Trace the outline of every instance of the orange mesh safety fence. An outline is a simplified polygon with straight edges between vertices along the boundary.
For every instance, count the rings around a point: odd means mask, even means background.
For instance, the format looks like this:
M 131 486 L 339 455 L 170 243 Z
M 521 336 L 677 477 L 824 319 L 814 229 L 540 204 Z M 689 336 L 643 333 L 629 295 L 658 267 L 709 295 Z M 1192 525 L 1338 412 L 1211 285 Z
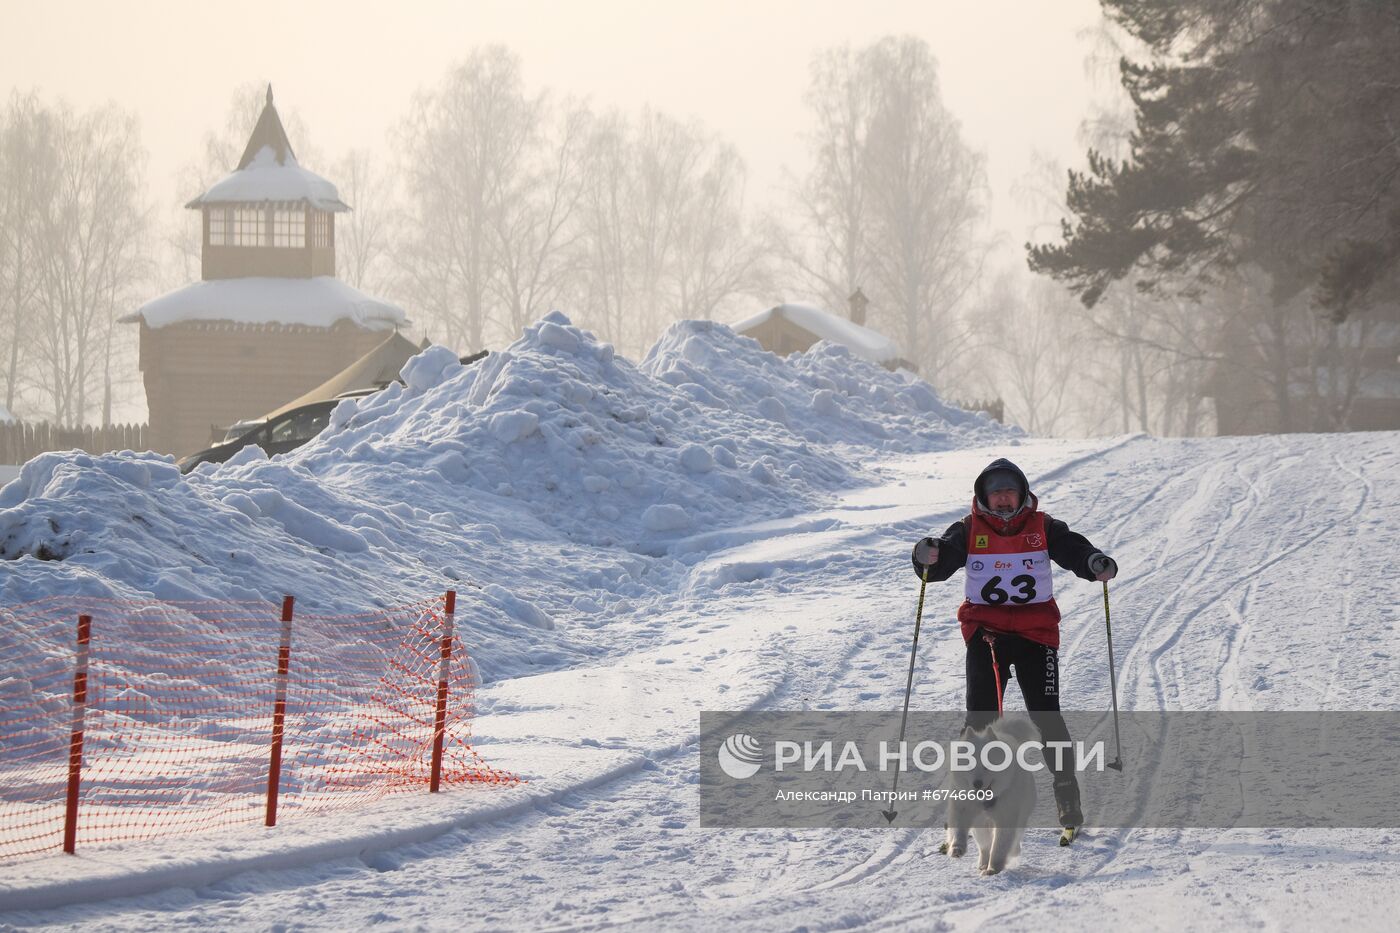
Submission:
M 278 676 L 284 631 L 283 607 L 261 602 L 148 602 L 65 596 L 0 609 L 0 859 L 55 851 L 64 846 L 66 822 L 79 847 L 197 832 L 267 820 L 276 718 L 281 722 L 280 772 L 276 781 L 275 811 L 278 822 L 298 815 L 355 808 L 395 793 L 429 791 L 434 759 L 440 759 L 440 783 L 517 784 L 518 777 L 488 766 L 470 745 L 475 669 L 451 623 L 443 598 L 352 615 L 319 615 L 293 610 L 284 679 Z M 75 724 L 81 724 L 82 750 L 74 821 L 68 819 Z M 79 719 L 75 712 L 75 677 L 86 655 L 86 704 Z M 88 650 L 79 647 L 79 616 L 90 616 Z M 433 754 L 441 715 L 441 751 Z M 447 702 L 439 703 L 444 676 Z

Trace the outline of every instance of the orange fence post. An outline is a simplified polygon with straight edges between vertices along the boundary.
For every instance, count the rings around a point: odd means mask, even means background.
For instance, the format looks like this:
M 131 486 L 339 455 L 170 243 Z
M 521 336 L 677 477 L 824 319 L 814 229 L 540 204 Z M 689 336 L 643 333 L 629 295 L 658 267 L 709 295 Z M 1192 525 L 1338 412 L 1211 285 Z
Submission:
M 288 594 L 284 599 L 281 619 L 282 625 L 278 661 L 274 708 L 272 739 L 268 781 L 265 825 L 269 827 L 275 826 L 282 757 L 285 711 L 290 658 L 291 632 L 294 598 Z
M 445 595 L 445 606 L 444 623 L 438 672 L 438 685 L 431 766 L 430 793 L 436 793 L 440 791 L 441 774 L 448 691 L 448 676 L 451 658 L 456 594 L 455 590 L 448 590 Z
M 90 652 L 90 638 L 91 616 L 80 615 L 78 621 L 77 651 L 74 678 L 72 720 L 63 846 L 63 852 L 70 854 L 75 854 L 77 818 L 84 736 L 84 724 L 87 696 L 87 687 Z

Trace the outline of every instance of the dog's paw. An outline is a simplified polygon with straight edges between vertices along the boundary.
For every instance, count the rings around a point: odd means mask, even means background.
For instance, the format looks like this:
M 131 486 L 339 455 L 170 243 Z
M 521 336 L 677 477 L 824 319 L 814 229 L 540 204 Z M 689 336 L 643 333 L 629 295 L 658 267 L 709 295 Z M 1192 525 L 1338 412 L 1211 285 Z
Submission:
M 958 846 L 949 846 L 948 853 L 951 857 L 960 858 L 965 854 L 965 849 Z
M 1003 869 L 989 866 L 982 869 L 980 874 L 985 877 L 997 874 Z

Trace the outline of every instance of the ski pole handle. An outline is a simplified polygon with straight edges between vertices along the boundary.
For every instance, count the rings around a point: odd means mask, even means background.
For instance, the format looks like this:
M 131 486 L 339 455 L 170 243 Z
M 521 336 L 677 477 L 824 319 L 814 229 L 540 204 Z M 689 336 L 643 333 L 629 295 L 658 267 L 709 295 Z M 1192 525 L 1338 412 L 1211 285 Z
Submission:
M 1105 623 L 1106 629 L 1111 639 L 1111 625 L 1109 604 L 1108 587 L 1107 581 L 1103 581 L 1103 597 L 1105 616 Z

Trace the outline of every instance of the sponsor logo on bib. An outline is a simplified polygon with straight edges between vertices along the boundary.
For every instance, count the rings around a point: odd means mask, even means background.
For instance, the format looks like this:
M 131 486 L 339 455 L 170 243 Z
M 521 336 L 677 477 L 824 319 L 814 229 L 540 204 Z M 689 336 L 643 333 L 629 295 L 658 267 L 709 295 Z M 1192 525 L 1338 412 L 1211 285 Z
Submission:
M 975 538 L 974 547 L 980 549 L 984 549 L 988 547 L 988 535 L 983 534 L 981 535 L 976 535 Z
M 1027 547 L 1038 549 L 1044 547 L 1042 534 L 1036 533 L 1024 535 L 1025 542 Z

